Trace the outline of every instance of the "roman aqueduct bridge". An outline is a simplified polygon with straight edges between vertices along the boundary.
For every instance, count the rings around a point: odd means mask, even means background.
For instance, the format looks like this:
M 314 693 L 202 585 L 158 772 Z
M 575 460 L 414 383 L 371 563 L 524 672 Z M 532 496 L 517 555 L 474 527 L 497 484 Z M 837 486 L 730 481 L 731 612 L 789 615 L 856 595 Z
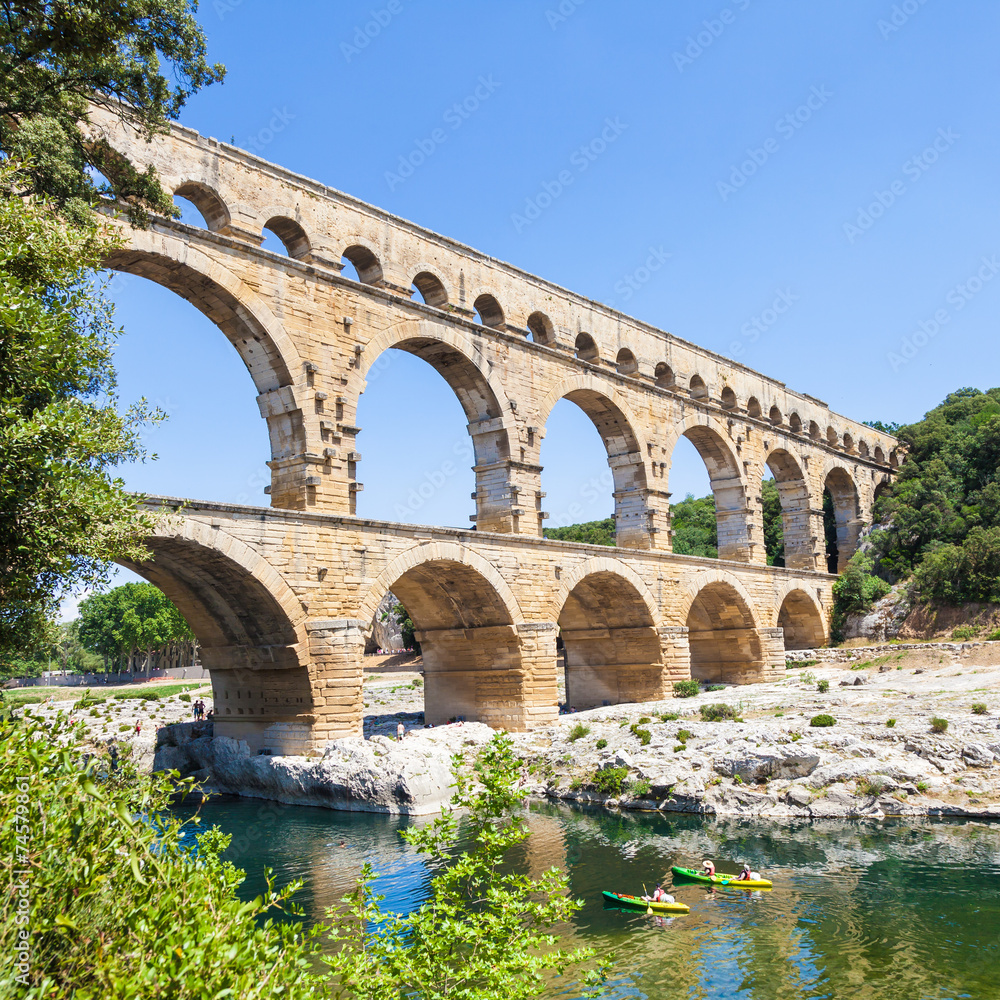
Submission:
M 833 496 L 840 568 L 854 551 L 878 491 L 903 457 L 896 439 L 831 412 L 825 403 L 694 345 L 343 194 L 183 127 L 148 144 L 106 118 L 101 126 L 133 163 L 154 165 L 165 187 L 199 207 L 204 228 L 159 218 L 145 231 L 117 221 L 128 243 L 107 266 L 151 279 L 181 295 L 211 318 L 238 351 L 254 381 L 270 440 L 270 508 L 150 498 L 164 515 L 150 543 L 154 561 L 134 568 L 167 592 L 192 624 L 213 677 L 217 733 L 246 739 L 255 747 L 290 752 L 361 730 L 363 640 L 379 600 L 391 588 L 411 613 L 424 652 L 426 717 L 434 723 L 457 716 L 515 729 L 550 722 L 557 714 L 557 635 L 565 646 L 568 700 L 577 708 L 670 696 L 673 680 L 695 676 L 742 684 L 783 675 L 785 649 L 821 644 L 828 630 L 832 582 L 824 538 L 823 493 Z M 477 482 L 469 529 L 430 528 L 358 518 L 355 505 L 363 467 L 356 408 L 374 363 L 388 349 L 405 350 L 431 364 L 448 382 L 465 411 Z M 614 483 L 617 548 L 547 540 L 539 452 L 549 413 L 565 397 L 585 411 L 602 437 Z M 690 439 L 708 468 L 717 511 L 719 560 L 672 554 L 668 468 L 679 437 Z M 766 566 L 760 483 L 773 473 L 781 499 L 787 567 Z M 416 441 L 441 431 L 409 413 Z M 262 249 L 265 229 L 280 237 L 287 254 Z M 341 275 L 350 261 L 360 281 Z

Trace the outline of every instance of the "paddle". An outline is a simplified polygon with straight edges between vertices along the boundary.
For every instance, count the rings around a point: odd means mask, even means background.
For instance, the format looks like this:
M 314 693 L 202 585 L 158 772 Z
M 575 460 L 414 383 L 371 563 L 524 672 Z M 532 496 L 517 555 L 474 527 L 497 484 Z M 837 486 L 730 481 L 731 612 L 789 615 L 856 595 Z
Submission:
M 649 915 L 653 913 L 652 907 L 651 906 L 650 901 L 647 897 L 647 905 L 646 914 Z M 644 891 L 644 895 L 648 897 L 648 892 L 643 881 L 642 885 Z

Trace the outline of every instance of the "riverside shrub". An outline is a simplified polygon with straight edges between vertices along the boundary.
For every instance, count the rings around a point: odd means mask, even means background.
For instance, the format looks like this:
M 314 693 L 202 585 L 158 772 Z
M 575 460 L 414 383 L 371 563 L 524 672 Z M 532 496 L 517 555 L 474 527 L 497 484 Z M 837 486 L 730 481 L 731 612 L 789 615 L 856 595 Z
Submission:
M 0 814 L 0 868 L 7 884 L 15 886 L 14 870 L 30 870 L 26 915 L 32 957 L 21 982 L 16 950 L 20 925 L 14 918 L 0 922 L 0 996 L 118 1000 L 227 998 L 231 1000 L 312 1000 L 349 995 L 354 1000 L 405 996 L 536 997 L 545 989 L 544 975 L 589 961 L 592 951 L 553 949 L 552 926 L 571 918 L 581 906 L 568 895 L 568 877 L 553 869 L 536 879 L 516 874 L 504 858 L 530 835 L 522 812 L 521 766 L 509 737 L 499 734 L 481 751 L 471 770 L 458 772 L 454 804 L 465 811 L 461 825 L 456 813 L 446 812 L 434 822 L 402 833 L 434 869 L 426 901 L 406 916 L 382 910 L 368 865 L 345 909 L 311 928 L 272 916 L 299 912 L 291 900 L 299 881 L 244 902 L 235 894 L 244 874 L 219 856 L 231 839 L 214 828 L 197 835 L 195 850 L 181 838 L 197 820 L 182 823 L 167 809 L 174 783 L 165 776 L 141 775 L 125 756 L 114 768 L 107 757 L 84 757 L 59 741 L 73 735 L 63 722 L 50 729 L 26 714 L 0 724 L 0 788 L 6 806 Z M 588 984 L 604 977 L 602 968 L 581 975 Z
M 697 679 L 691 679 L 687 680 L 674 682 L 673 689 L 675 697 L 683 698 L 697 696 L 700 691 L 700 686 Z
M 822 728 L 825 727 L 833 727 L 836 723 L 836 719 L 828 714 L 820 714 L 813 717 L 810 721 L 810 726 Z

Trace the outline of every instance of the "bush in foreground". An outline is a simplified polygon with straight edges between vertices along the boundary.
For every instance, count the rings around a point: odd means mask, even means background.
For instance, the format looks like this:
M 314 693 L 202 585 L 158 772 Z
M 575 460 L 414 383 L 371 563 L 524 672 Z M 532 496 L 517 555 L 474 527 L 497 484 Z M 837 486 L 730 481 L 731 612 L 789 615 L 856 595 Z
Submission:
M 735 707 L 722 703 L 701 706 L 699 710 L 701 715 L 702 721 L 714 722 L 715 721 L 742 721 Z
M 234 998 L 245 1000 L 401 997 L 527 998 L 540 994 L 545 972 L 562 972 L 591 957 L 589 950 L 567 952 L 554 947 L 553 924 L 570 919 L 581 905 L 567 895 L 567 877 L 553 868 L 536 880 L 511 871 L 505 855 L 529 836 L 519 808 L 525 793 L 518 788 L 521 767 L 509 738 L 500 733 L 481 752 L 471 776 L 460 773 L 454 804 L 466 810 L 464 851 L 458 851 L 460 824 L 453 812 L 402 835 L 430 859 L 433 872 L 426 902 L 406 916 L 382 911 L 367 865 L 344 910 L 312 928 L 272 919 L 272 914 L 295 911 L 291 899 L 301 882 L 244 903 L 235 894 L 244 874 L 219 857 L 230 839 L 215 828 L 199 835 L 194 851 L 182 841 L 184 826 L 166 809 L 172 785 L 168 777 L 139 776 L 126 760 L 113 768 L 108 758 L 85 760 L 58 742 L 68 731 L 48 730 L 29 719 L 8 721 L 0 730 L 0 787 L 9 806 L 0 815 L 0 865 L 8 885 L 26 884 L 26 894 L 15 896 L 0 931 L 0 995 L 36 1000 L 64 997 L 116 1000 Z M 21 967 L 18 947 L 27 943 L 27 961 Z
M 948 720 L 938 717 L 931 718 L 931 728 L 934 733 L 942 734 L 946 732 L 949 726 Z
M 697 696 L 700 691 L 700 686 L 698 680 L 693 679 L 674 682 L 673 689 L 675 697 L 683 698 Z

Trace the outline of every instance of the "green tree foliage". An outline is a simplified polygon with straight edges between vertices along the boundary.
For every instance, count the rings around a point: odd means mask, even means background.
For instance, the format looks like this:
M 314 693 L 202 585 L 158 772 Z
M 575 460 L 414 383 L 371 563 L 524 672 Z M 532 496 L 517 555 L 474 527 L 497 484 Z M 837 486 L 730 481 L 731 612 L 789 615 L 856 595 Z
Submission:
M 511 850 L 528 839 L 529 831 L 519 807 L 527 794 L 521 786 L 521 767 L 509 736 L 498 733 L 479 755 L 472 777 L 462 771 L 460 758 L 454 758 L 459 787 L 452 803 L 468 810 L 465 833 L 470 846 L 459 852 L 462 830 L 453 813 L 445 812 L 431 825 L 406 829 L 401 836 L 433 860 L 448 857 L 455 859 L 432 878 L 426 902 L 406 916 L 383 910 L 372 886 L 373 873 L 367 865 L 347 911 L 335 918 L 329 938 L 336 948 L 326 959 L 336 984 L 333 995 L 361 1000 L 383 1000 L 387 997 L 419 996 L 425 1000 L 448 997 L 488 1000 L 536 997 L 543 991 L 545 972 L 563 972 L 593 956 L 588 948 L 568 953 L 557 947 L 551 929 L 577 912 L 582 904 L 568 896 L 568 877 L 554 867 L 536 879 L 513 872 L 505 861 Z
M 175 642 L 191 641 L 193 637 L 190 628 L 173 603 L 156 587 L 148 583 L 127 583 L 108 592 L 91 595 L 80 602 L 79 635 L 83 647 L 116 662 L 137 652 L 144 652 L 148 659 L 154 651 Z
M 602 520 L 580 523 L 557 528 L 546 528 L 543 532 L 545 538 L 611 546 L 615 546 L 615 521 L 613 516 Z
M 477 759 L 474 784 L 467 775 L 460 779 L 454 805 L 468 811 L 463 827 L 452 813 L 403 835 L 428 857 L 432 877 L 426 902 L 405 917 L 382 910 L 368 867 L 346 910 L 311 928 L 271 917 L 290 910 L 298 882 L 245 903 L 235 894 L 244 874 L 219 857 L 230 839 L 214 829 L 198 835 L 196 851 L 183 841 L 185 828 L 167 808 L 173 785 L 167 777 L 140 775 L 126 757 L 113 766 L 107 757 L 79 758 L 60 744 L 66 730 L 52 732 L 29 718 L 0 722 L 0 785 L 7 808 L 0 813 L 0 868 L 7 886 L 27 885 L 25 920 L 17 918 L 19 897 L 13 896 L 0 930 L 0 993 L 32 1000 L 65 997 L 140 1000 L 158 996 L 175 1000 L 349 997 L 359 1000 L 412 996 L 474 1000 L 533 997 L 543 992 L 543 975 L 566 971 L 591 958 L 591 952 L 559 950 L 551 928 L 572 917 L 581 905 L 567 895 L 568 877 L 554 868 L 537 879 L 513 873 L 507 855 L 529 836 L 522 812 L 521 763 L 514 755 L 510 738 L 499 734 Z M 30 961 L 22 974 L 16 949 L 22 927 L 29 931 Z M 318 952 L 333 947 L 324 968 Z
M 781 567 L 785 565 L 782 511 L 780 497 L 776 483 L 773 479 L 764 479 L 761 485 L 764 536 L 767 564 Z
M 680 554 L 716 558 L 718 554 L 717 530 L 714 499 L 712 495 L 696 499 L 692 494 L 687 494 L 684 500 L 670 506 L 673 540 L 673 552 Z
M 224 67 L 206 63 L 204 35 L 194 16 L 198 4 L 189 0 L 99 0 L 51 2 L 5 0 L 0 9 L 0 154 L 18 164 L 17 190 L 21 194 L 44 194 L 61 206 L 65 214 L 83 224 L 96 200 L 108 197 L 125 206 L 133 220 L 143 224 L 148 210 L 167 215 L 176 214 L 170 193 L 164 192 L 152 168 L 140 171 L 113 150 L 88 122 L 89 104 L 101 104 L 146 138 L 165 130 L 193 92 L 224 77 Z
M 892 587 L 889 583 L 873 574 L 873 563 L 871 555 L 859 549 L 850 559 L 845 570 L 832 585 L 834 603 L 831 621 L 831 637 L 834 642 L 843 641 L 843 628 L 848 615 L 865 612 L 880 598 L 886 595 Z
M 143 403 L 121 415 L 116 408 L 115 379 L 111 358 L 118 332 L 112 323 L 112 306 L 92 276 L 113 243 L 94 227 L 62 223 L 44 202 L 10 196 L 11 168 L 0 169 L 0 652 L 27 651 L 52 641 L 47 625 L 58 597 L 74 586 L 96 586 L 105 579 L 108 559 L 140 559 L 146 554 L 139 541 L 153 523 L 140 510 L 140 498 L 128 494 L 108 470 L 120 463 L 144 458 L 137 429 L 149 415 Z
M 167 808 L 172 784 L 164 777 L 140 776 L 126 758 L 112 771 L 107 758 L 80 759 L 52 736 L 66 735 L 28 719 L 0 723 L 0 788 L 9 807 L 0 812 L 0 865 L 6 885 L 27 884 L 25 922 L 15 919 L 13 904 L 0 927 L 0 994 L 34 1000 L 52 997 L 99 997 L 108 1000 L 138 1000 L 158 996 L 182 1000 L 226 996 L 250 1000 L 319 996 L 311 970 L 321 933 L 263 918 L 265 914 L 288 908 L 299 882 L 245 904 L 235 894 L 244 874 L 219 858 L 230 838 L 214 830 L 199 835 L 196 855 L 182 843 L 183 827 Z M 21 979 L 15 950 L 21 928 L 29 930 L 30 959 Z M 23 812 L 14 810 L 15 801 L 25 804 Z
M 406 609 L 401 603 L 397 603 L 393 608 L 392 612 L 400 628 L 404 648 L 411 649 L 419 649 L 419 645 L 415 637 L 416 628 Z
M 1000 452 L 1000 388 L 985 391 L 967 388 L 952 393 L 919 422 L 899 428 L 899 435 L 909 446 L 909 453 L 891 490 L 877 500 L 875 514 L 882 528 L 872 537 L 878 572 L 890 578 L 903 578 L 916 571 L 916 583 L 921 596 L 952 602 L 1000 599 L 996 567 L 1000 558 Z

